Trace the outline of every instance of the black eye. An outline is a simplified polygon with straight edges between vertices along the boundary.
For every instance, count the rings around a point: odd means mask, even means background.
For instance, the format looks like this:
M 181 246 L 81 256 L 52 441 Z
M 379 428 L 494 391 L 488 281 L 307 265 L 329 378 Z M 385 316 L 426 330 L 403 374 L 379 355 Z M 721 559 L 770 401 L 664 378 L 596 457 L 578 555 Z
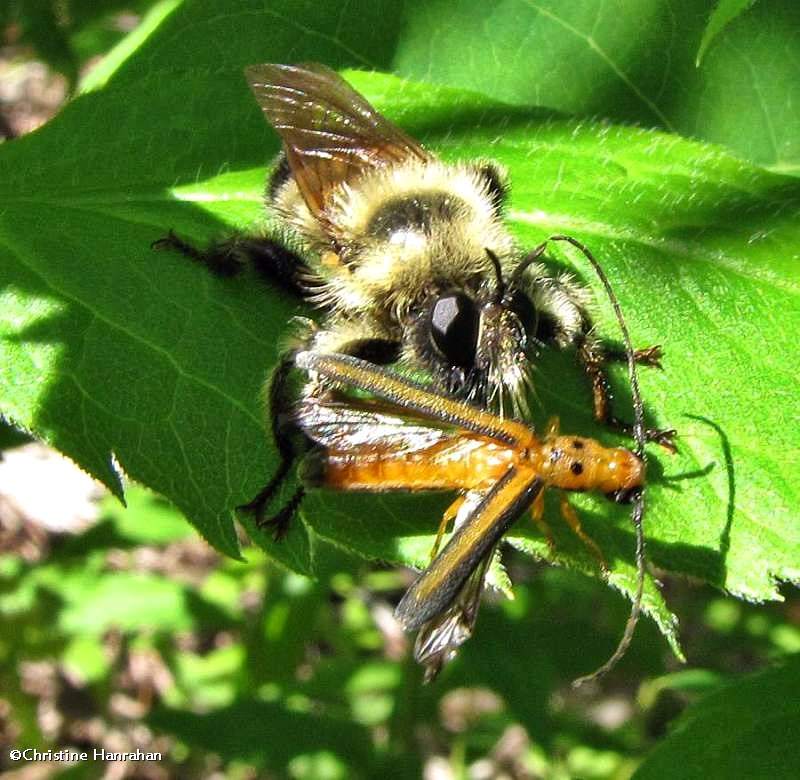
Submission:
M 519 290 L 515 290 L 507 296 L 505 304 L 512 311 L 517 315 L 527 335 L 531 337 L 536 333 L 538 322 L 538 313 L 530 299 L 526 294 Z
M 436 301 L 431 311 L 430 332 L 433 345 L 451 365 L 466 368 L 471 367 L 474 363 L 478 334 L 479 318 L 477 306 L 471 298 L 462 292 L 453 291 L 445 294 Z

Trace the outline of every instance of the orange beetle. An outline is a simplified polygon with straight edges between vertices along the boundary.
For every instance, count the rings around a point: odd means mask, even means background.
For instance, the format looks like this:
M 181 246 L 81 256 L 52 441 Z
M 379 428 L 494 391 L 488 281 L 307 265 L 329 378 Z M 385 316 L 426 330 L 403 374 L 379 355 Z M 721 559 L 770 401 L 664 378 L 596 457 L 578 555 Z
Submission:
M 426 679 L 431 679 L 472 632 L 486 569 L 495 548 L 504 533 L 528 508 L 541 523 L 544 489 L 552 487 L 567 491 L 599 491 L 622 503 L 636 497 L 635 512 L 641 513 L 641 492 L 645 475 L 643 458 L 624 448 L 608 448 L 591 438 L 559 435 L 553 423 L 542 438 L 522 422 L 506 419 L 442 395 L 367 362 L 352 357 L 304 351 L 295 355 L 295 366 L 333 383 L 364 391 L 381 401 L 355 399 L 334 400 L 334 395 L 303 399 L 296 409 L 294 421 L 316 446 L 301 469 L 306 485 L 351 491 L 409 491 L 458 490 L 461 494 L 445 513 L 439 532 L 440 539 L 449 521 L 458 517 L 456 531 L 438 555 L 438 538 L 431 565 L 419 576 L 398 605 L 396 615 L 406 630 L 419 630 L 415 651 L 415 658 L 426 667 Z M 563 498 L 562 513 L 575 532 L 592 547 L 602 562 L 602 554 L 583 532 L 575 512 Z

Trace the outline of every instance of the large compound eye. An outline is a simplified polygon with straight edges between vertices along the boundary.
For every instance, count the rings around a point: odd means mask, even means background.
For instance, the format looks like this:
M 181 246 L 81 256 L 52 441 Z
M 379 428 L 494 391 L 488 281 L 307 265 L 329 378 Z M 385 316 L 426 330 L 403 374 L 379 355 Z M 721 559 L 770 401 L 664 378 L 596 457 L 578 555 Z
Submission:
M 527 335 L 532 338 L 536 334 L 538 323 L 538 311 L 534 306 L 528 295 L 520 290 L 514 290 L 508 297 L 505 303 L 507 307 L 517 315 Z
M 470 368 L 474 363 L 478 335 L 479 319 L 478 307 L 470 297 L 459 291 L 451 291 L 441 296 L 435 303 L 431 311 L 430 329 L 431 339 L 434 346 L 451 365 L 463 368 Z

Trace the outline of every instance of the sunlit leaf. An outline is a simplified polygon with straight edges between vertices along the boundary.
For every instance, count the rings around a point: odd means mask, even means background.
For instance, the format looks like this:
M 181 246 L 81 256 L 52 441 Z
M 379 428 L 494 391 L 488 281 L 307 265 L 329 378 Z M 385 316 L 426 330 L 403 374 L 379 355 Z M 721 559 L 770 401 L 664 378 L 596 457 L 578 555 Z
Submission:
M 47 128 L 0 148 L 0 412 L 50 442 L 119 493 L 115 464 L 177 505 L 213 545 L 233 556 L 238 550 L 231 510 L 254 495 L 276 465 L 259 402 L 260 386 L 285 336 L 291 315 L 309 310 L 247 278 L 220 282 L 178 256 L 150 251 L 150 244 L 171 228 L 199 244 L 227 229 L 259 223 L 266 161 L 277 151 L 277 139 L 264 124 L 241 76 L 241 65 L 268 60 L 319 58 L 331 64 L 390 65 L 392 33 L 400 25 L 392 5 L 322 10 L 303 28 L 287 3 L 256 9 L 244 3 L 221 15 L 199 2 L 166 17 L 102 88 L 77 98 Z M 612 278 L 637 345 L 663 344 L 665 372 L 642 372 L 643 390 L 652 421 L 679 428 L 680 455 L 651 450 L 649 507 L 645 520 L 651 560 L 661 568 L 691 575 L 750 599 L 777 598 L 776 579 L 798 579 L 800 538 L 792 510 L 798 503 L 798 393 L 791 363 L 799 321 L 797 262 L 800 257 L 800 188 L 796 181 L 748 166 L 716 148 L 654 131 L 554 117 L 540 110 L 512 107 L 473 93 L 402 82 L 376 74 L 348 74 L 378 107 L 447 160 L 491 156 L 508 166 L 514 183 L 508 219 L 522 246 L 531 246 L 553 232 L 570 233 L 591 246 Z M 317 496 L 281 545 L 256 534 L 275 559 L 301 573 L 314 573 L 316 545 L 323 539 L 367 557 L 420 565 L 425 562 L 444 499 Z M 615 440 L 592 423 L 586 384 L 569 357 L 544 354 L 539 366 L 537 424 L 557 412 L 564 430 Z M 579 503 L 585 527 L 605 552 L 613 586 L 631 592 L 633 541 L 626 510 L 588 497 Z M 560 563 L 599 575 L 599 565 L 551 512 Z M 518 545 L 547 558 L 547 544 L 522 522 L 513 533 Z M 600 289 L 580 256 L 554 247 L 552 255 Z M 647 605 L 669 635 L 672 621 L 650 585 Z M 618 338 L 608 307 L 598 293 L 599 333 Z M 624 375 L 617 376 L 618 402 L 625 407 Z M 212 47 L 208 42 L 236 40 L 236 47 Z
M 717 28 L 723 10 L 743 4 L 737 0 L 638 0 L 634 2 L 587 0 L 510 0 L 499 4 L 473 0 L 413 0 L 408 5 L 392 66 L 402 75 L 441 84 L 477 90 L 513 104 L 545 106 L 572 114 L 601 117 L 662 129 L 724 145 L 746 159 L 796 175 L 800 169 L 800 45 L 796 34 L 800 21 L 800 5 L 794 0 L 761 0 L 742 15 L 726 14 L 726 23 Z M 702 39 L 709 45 L 699 68 L 695 63 Z

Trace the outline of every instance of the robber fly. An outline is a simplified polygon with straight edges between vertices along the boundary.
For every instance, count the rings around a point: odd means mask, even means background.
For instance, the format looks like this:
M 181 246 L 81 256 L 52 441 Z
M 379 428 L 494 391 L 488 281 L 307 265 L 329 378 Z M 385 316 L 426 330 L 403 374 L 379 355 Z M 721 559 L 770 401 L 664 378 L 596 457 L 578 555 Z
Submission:
M 546 243 L 526 252 L 513 238 L 502 216 L 510 187 L 505 170 L 489 160 L 446 163 L 380 114 L 338 74 L 321 64 L 265 65 L 247 67 L 245 75 L 265 117 L 282 139 L 283 148 L 267 186 L 266 206 L 278 227 L 267 236 L 235 235 L 200 251 L 171 232 L 154 246 L 178 250 L 221 276 L 232 276 L 248 266 L 321 309 L 321 323 L 309 331 L 305 343 L 312 352 L 348 354 L 377 364 L 394 364 L 429 377 L 433 388 L 499 413 L 525 418 L 533 362 L 541 347 L 574 348 L 592 384 L 594 412 L 597 419 L 630 433 L 631 427 L 613 414 L 606 372 L 606 361 L 615 358 L 597 339 L 588 310 L 590 292 L 567 273 L 553 273 L 541 262 Z M 266 411 L 282 462 L 278 473 L 247 506 L 262 524 L 272 523 L 277 538 L 284 534 L 290 513 L 283 511 L 268 520 L 267 507 L 302 449 L 285 423 L 294 395 L 288 385 L 294 362 L 288 352 L 273 372 Z M 674 431 L 644 430 L 645 437 L 670 448 Z M 635 353 L 640 362 L 658 366 L 660 351 L 657 347 Z M 310 398 L 318 393 L 313 380 L 302 391 Z M 291 506 L 299 506 L 304 488 L 300 485 Z

